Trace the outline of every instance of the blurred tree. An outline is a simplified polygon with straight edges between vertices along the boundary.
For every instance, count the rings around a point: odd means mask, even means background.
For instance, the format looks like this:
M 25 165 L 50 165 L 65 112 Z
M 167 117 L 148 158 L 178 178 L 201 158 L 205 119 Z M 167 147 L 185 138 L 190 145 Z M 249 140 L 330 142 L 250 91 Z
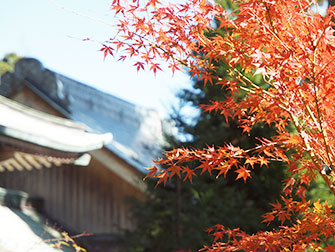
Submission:
M 21 58 L 14 53 L 8 53 L 10 54 L 6 54 L 4 58 L 0 62 L 0 75 L 2 75 L 7 72 L 11 72 L 14 71 L 15 62 Z

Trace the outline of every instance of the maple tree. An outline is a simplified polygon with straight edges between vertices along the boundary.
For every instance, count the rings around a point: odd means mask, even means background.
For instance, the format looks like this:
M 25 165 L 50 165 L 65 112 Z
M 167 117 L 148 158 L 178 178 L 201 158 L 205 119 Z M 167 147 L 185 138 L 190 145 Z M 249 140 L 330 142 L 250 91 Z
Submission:
M 165 152 L 163 157 L 156 161 L 157 166 L 150 168 L 148 175 L 157 178 L 159 183 L 165 183 L 174 176 L 192 181 L 196 174 L 217 171 L 219 176 L 225 176 L 229 173 L 236 174 L 236 180 L 246 181 L 252 177 L 252 171 L 256 163 L 266 169 L 270 161 L 283 162 L 288 168 L 289 178 L 284 181 L 283 195 L 274 203 L 272 211 L 264 215 L 264 222 L 270 222 L 276 219 L 283 223 L 279 229 L 250 235 L 238 229 L 231 230 L 219 224 L 207 231 L 215 238 L 212 246 L 204 247 L 202 251 L 294 251 L 319 250 L 334 251 L 335 247 L 329 241 L 335 234 L 334 210 L 329 203 L 318 201 L 312 202 L 306 199 L 305 195 L 313 179 L 321 176 L 331 192 L 335 194 L 333 163 L 335 158 L 334 97 L 335 66 L 334 7 L 329 7 L 324 17 L 312 10 L 313 4 L 317 10 L 317 1 L 299 0 L 282 1 L 276 0 L 244 0 L 236 1 L 239 6 L 237 10 L 229 13 L 214 1 L 194 0 L 186 0 L 181 4 L 162 2 L 157 0 L 139 1 L 128 1 L 113 0 L 112 9 L 118 17 L 118 34 L 103 45 L 107 54 L 117 51 L 122 61 L 132 56 L 138 59 L 135 65 L 138 70 L 148 68 L 155 73 L 163 68 L 159 63 L 163 60 L 172 71 L 187 69 L 191 75 L 203 80 L 205 85 L 215 84 L 230 90 L 224 102 L 216 101 L 202 107 L 203 111 L 220 113 L 227 121 L 229 117 L 239 121 L 244 134 L 248 135 L 256 125 L 270 125 L 276 128 L 276 135 L 268 138 L 260 138 L 256 147 L 244 149 L 229 142 L 222 147 L 210 146 L 201 149 L 191 148 L 180 148 Z M 217 66 L 216 62 L 222 62 L 229 70 L 230 78 L 223 78 L 213 74 Z M 211 31 L 214 19 L 219 21 L 220 27 L 227 30 L 225 37 L 218 34 L 205 36 Z M 267 85 L 258 85 L 249 76 L 261 74 Z M 240 93 L 245 93 L 244 99 L 240 98 Z M 293 131 L 287 130 L 291 124 Z M 159 165 L 167 166 L 160 170 Z M 291 223 L 287 227 L 284 223 Z
M 184 183 L 177 177 L 168 181 L 166 186 L 162 185 L 155 187 L 155 179 L 146 179 L 150 199 L 144 202 L 134 199 L 131 206 L 132 211 L 137 223 L 137 228 L 126 233 L 125 243 L 128 251 L 151 251 L 170 252 L 183 248 L 187 248 L 197 252 L 205 244 L 211 244 L 212 238 L 203 230 L 220 222 L 229 228 L 239 227 L 248 233 L 254 233 L 260 230 L 270 230 L 279 225 L 278 221 L 272 223 L 268 226 L 261 222 L 261 216 L 272 208 L 268 204 L 278 197 L 285 171 L 279 162 L 270 162 L 268 169 L 262 169 L 256 163 L 252 172 L 252 179 L 245 183 L 241 180 L 235 181 L 236 175 L 229 172 L 225 178 L 216 179 L 215 175 L 204 174 L 194 179 L 192 183 Z M 208 104 L 212 100 L 225 100 L 226 90 L 215 84 L 204 86 L 202 81 L 194 79 L 192 88 L 182 89 L 177 93 L 178 103 L 174 104 L 170 120 L 176 127 L 179 133 L 167 137 L 168 146 L 164 147 L 165 151 L 182 146 L 191 146 L 197 148 L 202 148 L 208 145 L 220 146 L 226 142 L 231 142 L 243 148 L 253 148 L 257 137 L 268 137 L 273 135 L 274 130 L 269 127 L 257 127 L 252 130 L 250 136 L 241 135 L 242 131 L 235 120 L 226 121 L 219 113 L 199 113 L 198 104 Z M 225 66 L 219 64 L 217 70 L 221 77 L 229 75 Z M 262 84 L 261 76 L 254 76 L 253 81 Z M 191 110 L 195 110 L 191 115 L 185 116 L 184 109 Z M 225 7 L 232 2 L 224 0 L 219 3 Z M 214 32 L 224 34 L 225 30 L 215 30 Z

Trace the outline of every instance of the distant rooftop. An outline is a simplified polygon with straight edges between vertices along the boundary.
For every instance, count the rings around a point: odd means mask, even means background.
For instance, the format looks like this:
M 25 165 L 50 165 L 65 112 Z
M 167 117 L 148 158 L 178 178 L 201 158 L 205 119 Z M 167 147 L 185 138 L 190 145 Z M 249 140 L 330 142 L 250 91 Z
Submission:
M 44 68 L 42 64 L 35 59 L 29 58 L 23 58 L 16 63 L 14 73 L 7 73 L 3 76 L 0 85 L 0 94 L 8 96 L 17 91 L 24 83 L 66 117 L 74 121 L 83 123 L 90 127 L 89 131 L 96 133 L 107 133 L 111 132 L 113 135 L 113 141 L 106 147 L 143 173 L 147 171 L 143 168 L 153 165 L 152 160 L 156 158 L 160 150 L 160 146 L 163 141 L 161 120 L 158 113 L 154 110 L 145 108 L 138 106 L 69 78 Z M 125 85 L 122 83 L 115 83 L 115 85 Z

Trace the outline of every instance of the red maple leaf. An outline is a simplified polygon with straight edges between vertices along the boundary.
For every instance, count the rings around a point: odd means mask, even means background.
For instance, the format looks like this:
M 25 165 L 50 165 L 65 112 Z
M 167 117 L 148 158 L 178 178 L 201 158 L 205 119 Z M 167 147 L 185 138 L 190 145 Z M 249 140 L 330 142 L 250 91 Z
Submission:
M 251 177 L 250 172 L 250 170 L 248 170 L 244 167 L 242 167 L 234 172 L 238 173 L 237 178 L 236 176 L 236 180 L 241 179 L 239 178 L 243 178 L 244 182 L 246 182 L 246 179 L 249 177 Z

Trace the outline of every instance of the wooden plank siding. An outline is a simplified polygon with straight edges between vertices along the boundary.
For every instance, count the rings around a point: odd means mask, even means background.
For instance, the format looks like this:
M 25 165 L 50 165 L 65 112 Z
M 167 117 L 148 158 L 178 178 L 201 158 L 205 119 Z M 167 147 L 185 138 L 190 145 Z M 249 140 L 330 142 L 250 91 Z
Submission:
M 82 167 L 71 165 L 65 165 L 58 167 L 44 168 L 39 170 L 35 169 L 28 171 L 17 171 L 13 172 L 7 171 L 0 173 L 0 186 L 4 188 L 24 191 L 33 196 L 37 196 L 44 199 L 44 210 L 47 216 L 68 228 L 76 232 L 88 232 L 96 234 L 101 234 L 112 233 L 116 234 L 120 233 L 120 229 L 131 229 L 134 225 L 132 220 L 129 215 L 129 210 L 126 201 L 129 196 L 137 196 L 143 199 L 143 193 L 119 177 L 113 172 L 102 165 L 97 160 L 93 159 L 88 167 Z

